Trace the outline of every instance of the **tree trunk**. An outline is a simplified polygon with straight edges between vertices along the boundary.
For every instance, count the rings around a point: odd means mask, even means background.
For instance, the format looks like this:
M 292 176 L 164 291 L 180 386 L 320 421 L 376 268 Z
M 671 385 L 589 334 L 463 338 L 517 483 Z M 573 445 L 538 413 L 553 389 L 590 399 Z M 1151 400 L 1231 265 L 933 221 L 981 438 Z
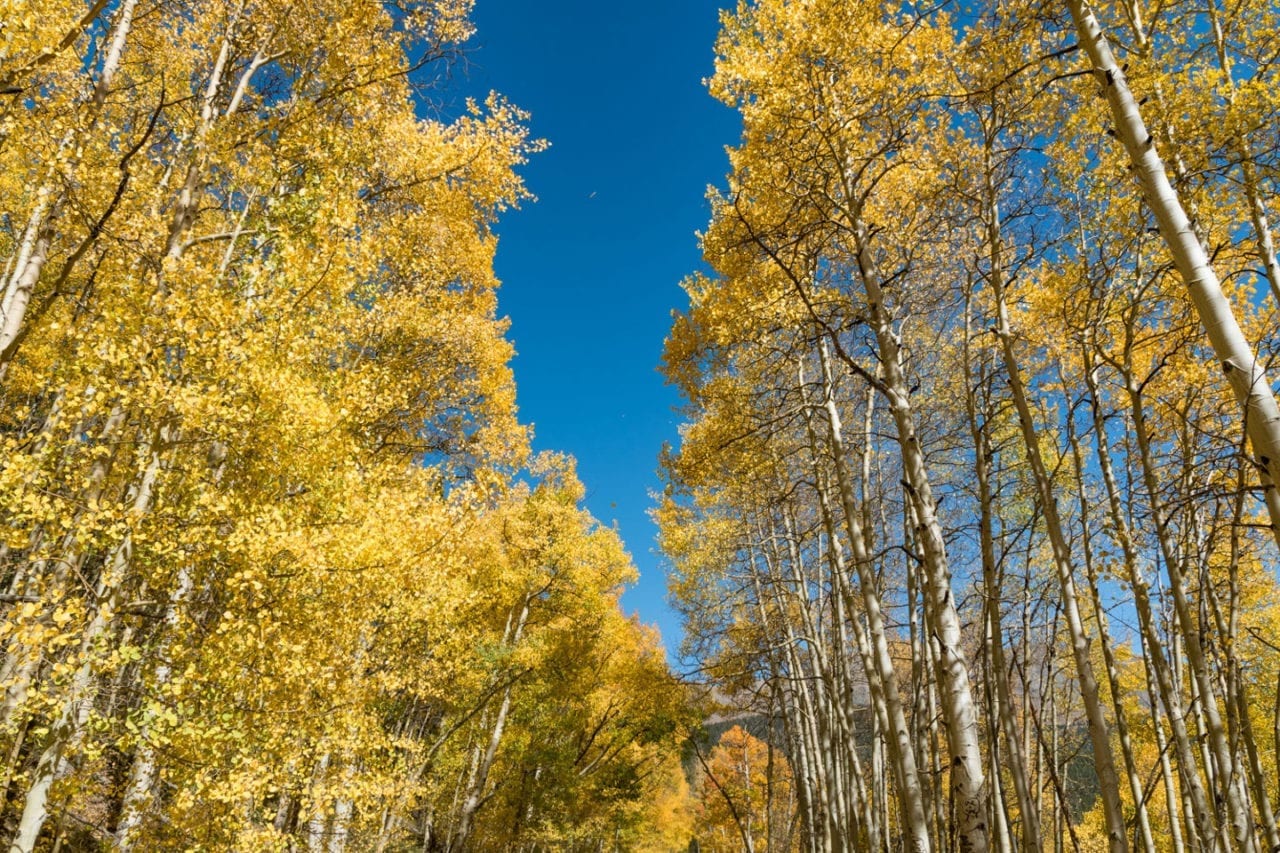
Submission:
M 841 419 L 835 401 L 834 384 L 824 339 L 819 348 L 823 372 L 823 403 L 846 530 L 859 581 L 871 641 L 873 662 L 880 687 L 878 701 L 882 702 L 889 735 L 887 742 L 894 771 L 904 826 L 911 850 L 920 853 L 931 850 L 923 798 L 912 740 L 900 699 L 898 680 L 888 643 L 875 577 L 871 571 L 872 557 L 868 550 L 847 469 Z
M 1190 797 L 1198 835 L 1209 840 L 1216 835 L 1213 816 L 1197 770 L 1198 766 L 1184 720 L 1180 697 L 1158 632 L 1148 594 L 1148 585 L 1141 572 L 1138 553 L 1123 508 L 1120 487 L 1116 479 L 1109 448 L 1101 397 L 1091 353 L 1087 346 L 1083 352 L 1084 376 L 1089 393 L 1094 429 L 1096 455 L 1107 493 L 1112 532 L 1121 549 L 1136 613 L 1148 677 L 1154 679 L 1171 725 L 1177 758 L 1184 775 L 1184 792 Z M 1176 841 L 1181 844 L 1180 830 L 1175 827 L 1171 830 Z M 1158 713 L 1153 721 L 1159 731 Z M 1171 822 L 1175 820 L 1175 809 L 1171 809 Z M 1162 730 L 1156 733 L 1162 739 Z
M 132 850 L 151 800 L 157 774 L 156 747 L 152 740 L 152 724 L 145 719 L 139 730 L 138 746 L 131 768 L 129 781 L 123 797 L 121 815 L 115 834 L 116 850 L 125 853 Z M 185 566 L 179 570 L 176 588 L 170 598 L 161 629 L 162 638 L 155 652 L 157 663 L 153 679 L 153 690 L 163 692 L 172 675 L 169 658 L 179 619 L 179 608 L 185 601 L 192 587 L 191 570 Z
M 1188 661 L 1205 731 L 1202 746 L 1210 760 L 1204 762 L 1206 773 L 1215 762 L 1221 770 L 1222 795 L 1226 801 L 1235 843 L 1247 853 L 1257 850 L 1251 816 L 1240 791 L 1243 776 L 1239 771 L 1227 742 L 1198 630 L 1192 617 L 1190 604 L 1187 598 L 1178 550 L 1172 539 L 1161 507 L 1157 477 L 1140 387 L 1131 374 L 1127 378 L 1134 432 L 1148 498 L 1158 539 L 1166 564 L 1177 623 L 1184 642 Z M 1205 840 L 1211 843 L 1213 836 Z
M 1073 419 L 1067 418 L 1067 431 L 1073 454 L 1083 533 L 1083 550 L 1088 586 L 1098 628 L 1098 636 L 1104 661 L 1116 724 L 1117 735 L 1133 802 L 1139 838 L 1146 853 L 1155 853 L 1154 842 L 1144 798 L 1143 784 L 1136 764 L 1123 702 L 1124 693 L 1120 684 L 1114 649 L 1111 644 L 1106 615 L 1098 585 L 1098 574 L 1093 558 L 1090 528 L 1090 509 L 1085 491 L 1085 461 L 1079 440 L 1075 433 Z M 1064 376 L 1063 387 L 1068 387 Z
M 486 745 L 471 776 L 463 801 L 456 828 L 450 841 L 448 849 L 451 853 L 466 850 L 475 814 L 483 803 L 485 787 L 503 735 L 511 703 L 513 683 L 507 683 Z M 506 641 L 510 646 L 520 641 L 528 618 L 533 595 L 525 595 L 513 628 Z
M 1021 846 L 1024 853 L 1036 853 L 1042 849 L 1042 839 L 1036 805 L 1032 798 L 1024 761 L 1025 756 L 1015 720 L 1005 661 L 999 608 L 1003 577 L 995 553 L 994 520 L 994 500 L 990 480 L 990 460 L 994 457 L 985 423 L 979 421 L 971 353 L 970 312 L 966 297 L 965 337 L 963 347 L 966 372 L 966 407 L 974 450 L 974 461 L 978 492 L 980 549 L 983 571 L 984 590 L 987 597 L 992 629 L 989 633 L 991 662 L 996 692 L 994 701 L 1000 726 L 1004 732 L 1008 747 L 1004 759 L 1013 781 L 1021 816 Z
M 32 853 L 48 813 L 48 797 L 51 785 L 69 769 L 68 755 L 81 738 L 93 704 L 92 688 L 95 680 L 93 653 L 101 638 L 108 633 L 117 613 L 124 603 L 125 580 L 132 556 L 132 529 L 129 529 L 109 557 L 97 587 L 97 606 L 82 638 L 80 650 L 82 660 L 72 679 L 67 698 L 57 719 L 51 729 L 35 770 L 25 799 L 18 830 L 10 849 L 11 853 Z M 158 430 L 148 452 L 149 462 L 135 493 L 130 522 L 135 523 L 147 514 L 153 502 L 164 440 Z
M 1105 816 L 1110 850 L 1114 853 L 1124 853 L 1128 848 L 1126 827 L 1107 725 L 1090 656 L 1090 640 L 1080 615 L 1071 554 L 1065 529 L 1058 510 L 1054 485 L 1042 455 L 1039 436 L 1016 357 L 1005 298 L 1003 276 L 1000 265 L 998 212 L 993 206 L 989 213 L 988 228 L 993 249 L 991 281 L 996 304 L 996 330 L 1012 397 L 1018 417 L 1027 460 L 1032 472 L 1042 513 L 1050 542 L 1062 596 L 1062 612 L 1067 624 L 1081 692 Z
M 52 177 L 39 191 L 37 203 L 27 228 L 29 243 L 23 242 L 24 258 L 21 253 L 4 295 L 0 324 L 0 376 L 13 356 L 13 344 L 20 334 L 30 301 L 53 244 L 55 218 L 67 199 L 62 195 L 51 201 L 55 181 Z M 71 152 L 65 167 L 66 173 L 61 180 L 68 184 L 73 182 L 80 160 L 80 151 L 84 138 L 94 130 L 101 113 L 101 108 L 118 71 L 125 43 L 131 28 L 137 0 L 122 0 L 117 13 L 110 44 L 101 69 L 94 84 L 87 122 L 83 129 L 70 131 L 60 147 Z
M 962 645 L 961 625 L 951 585 L 951 569 L 911 405 L 909 384 L 902 370 L 901 347 L 889 317 L 879 271 L 870 248 L 866 224 L 857 219 L 851 223 L 860 277 L 865 290 L 867 314 L 879 351 L 883 388 L 894 421 L 910 500 L 918 525 L 917 535 L 927 569 L 924 586 L 933 636 L 938 645 L 938 684 L 950 755 L 951 790 L 957 811 L 956 830 L 962 852 L 983 853 L 988 849 L 988 797 L 977 715 Z
M 1280 471 L 1280 411 L 1267 376 L 1244 335 L 1189 218 L 1171 184 L 1152 137 L 1142 119 L 1139 106 L 1097 20 L 1082 0 L 1067 0 L 1080 42 L 1097 74 L 1112 113 L 1116 134 L 1123 144 L 1141 184 L 1146 202 L 1156 219 L 1164 241 L 1179 272 L 1228 381 L 1242 409 L 1245 427 L 1262 467 L 1268 472 L 1270 483 L 1265 486 L 1272 492 Z M 1267 500 L 1274 535 L 1280 545 L 1280 519 L 1277 515 L 1277 500 Z M 1233 830 L 1242 845 L 1249 829 L 1237 822 Z

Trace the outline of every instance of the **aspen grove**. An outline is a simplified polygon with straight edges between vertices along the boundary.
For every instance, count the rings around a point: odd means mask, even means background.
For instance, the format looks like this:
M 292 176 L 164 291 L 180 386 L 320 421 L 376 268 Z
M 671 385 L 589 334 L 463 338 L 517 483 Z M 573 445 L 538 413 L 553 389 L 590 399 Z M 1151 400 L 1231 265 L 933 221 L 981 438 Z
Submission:
M 709 193 L 713 219 L 701 239 L 708 270 L 685 281 L 690 307 L 674 318 L 664 370 L 688 403 L 679 443 L 662 457 L 667 484 L 656 514 L 687 632 L 685 647 L 724 704 L 764 721 L 754 730 L 780 751 L 756 787 L 784 794 L 796 817 L 790 833 L 745 791 L 716 791 L 738 805 L 720 820 L 739 834 L 707 849 L 978 851 L 1278 851 L 1280 592 L 1276 580 L 1280 417 L 1273 391 L 1280 340 L 1280 279 L 1269 219 L 1280 196 L 1280 7 L 1270 0 L 1085 0 L 922 4 L 804 0 L 754 0 L 724 14 L 711 93 L 738 111 L 744 126 L 726 185 Z
M 0 0 L 0 842 L 12 853 L 43 851 L 772 851 L 1220 853 L 1280 851 L 1280 405 L 1280 269 L 1271 220 L 1280 204 L 1280 7 L 1272 0 L 992 0 L 922 4 L 868 0 L 742 0 L 721 15 L 710 93 L 741 118 L 727 178 L 709 192 L 703 271 L 686 278 L 660 369 L 684 401 L 677 441 L 662 450 L 653 517 L 683 635 L 681 672 L 672 672 L 657 631 L 624 613 L 619 597 L 638 575 L 617 531 L 593 519 L 572 456 L 537 452 L 516 408 L 513 350 L 494 272 L 499 217 L 532 200 L 522 173 L 544 148 L 522 110 L 499 95 L 465 98 L 472 0 Z M 651 103 L 635 121 L 665 121 Z

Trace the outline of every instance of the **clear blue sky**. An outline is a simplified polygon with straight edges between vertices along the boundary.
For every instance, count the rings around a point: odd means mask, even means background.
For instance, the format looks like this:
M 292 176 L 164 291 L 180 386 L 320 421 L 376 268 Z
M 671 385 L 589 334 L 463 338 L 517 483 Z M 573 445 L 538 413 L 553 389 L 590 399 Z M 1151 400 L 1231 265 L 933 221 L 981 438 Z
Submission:
M 706 185 L 722 185 L 729 166 L 723 147 L 738 141 L 738 115 L 708 96 L 701 80 L 712 73 L 719 4 L 716 0 L 663 0 L 618 4 L 593 0 L 476 0 L 467 91 L 496 90 L 530 113 L 532 131 L 552 144 L 523 170 L 529 187 L 539 199 L 500 221 L 496 270 L 502 282 L 499 309 L 510 317 L 517 354 L 514 365 L 522 421 L 534 423 L 536 449 L 571 452 L 588 491 L 587 507 L 606 524 L 616 522 L 642 575 L 638 585 L 625 593 L 624 606 L 659 628 L 672 655 L 680 639 L 679 621 L 667 607 L 662 563 L 655 551 L 655 530 L 647 516 L 662 441 L 676 439 L 678 397 L 656 372 L 672 310 L 686 305 L 679 281 L 702 264 L 695 233 L 707 225 Z

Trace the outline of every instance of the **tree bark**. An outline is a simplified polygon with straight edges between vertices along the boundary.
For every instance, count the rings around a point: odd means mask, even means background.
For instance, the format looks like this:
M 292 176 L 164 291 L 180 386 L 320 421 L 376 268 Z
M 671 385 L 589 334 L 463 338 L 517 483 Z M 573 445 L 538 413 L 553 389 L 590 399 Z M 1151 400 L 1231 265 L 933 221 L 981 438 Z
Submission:
M 972 339 L 968 299 L 966 294 L 966 318 L 963 350 L 966 372 L 965 403 L 974 450 L 974 468 L 978 491 L 979 535 L 984 587 L 993 627 L 990 633 L 992 677 L 995 683 L 995 704 L 1000 727 L 1003 731 L 1008 745 L 1004 758 L 1013 781 L 1021 816 L 1021 847 L 1024 853 L 1036 853 L 1042 848 L 1042 838 L 1036 805 L 1032 797 L 1025 765 L 1025 756 L 1013 712 L 1013 704 L 1007 676 L 999 607 L 1003 580 L 995 553 L 994 518 L 994 499 L 990 477 L 990 461 L 994 456 L 985 422 L 979 419 L 970 343 Z
M 514 683 L 508 683 L 504 690 L 487 742 L 471 775 L 459 815 L 457 826 L 449 843 L 449 853 L 465 850 L 472 832 L 474 816 L 484 802 L 484 790 L 502 738 L 510 708 Z M 524 595 L 513 628 L 505 639 L 509 646 L 520 642 L 529 614 L 533 595 Z
M 10 853 L 32 853 L 48 813 L 48 797 L 51 785 L 67 772 L 69 753 L 81 739 L 93 702 L 92 688 L 95 680 L 93 651 L 102 637 L 109 632 L 116 616 L 125 601 L 123 596 L 127 571 L 132 557 L 133 532 L 131 527 L 109 557 L 97 587 L 97 605 L 82 638 L 80 650 L 81 662 L 72 679 L 68 694 L 57 719 L 53 725 L 32 777 Z M 135 492 L 131 513 L 131 523 L 136 523 L 148 513 L 154 500 L 164 439 L 159 430 L 147 450 L 148 464 Z
M 1067 0 L 1078 37 L 1101 84 L 1115 124 L 1116 134 L 1123 144 L 1141 184 L 1147 204 L 1155 217 L 1161 234 L 1242 411 L 1245 427 L 1260 463 L 1270 476 L 1265 488 L 1274 493 L 1274 484 L 1280 475 L 1280 411 L 1265 372 L 1244 335 L 1191 222 L 1172 185 L 1126 79 L 1097 20 L 1083 0 Z M 1280 519 L 1274 497 L 1267 501 L 1274 535 L 1280 545 Z M 1236 825 L 1237 838 L 1247 828 Z
M 951 584 L 951 569 L 911 405 L 909 384 L 903 372 L 900 343 L 889 317 L 880 274 L 871 250 L 866 224 L 856 219 L 850 223 L 860 278 L 865 289 L 867 317 L 874 333 L 879 354 L 883 387 L 895 425 L 910 502 L 918 524 L 917 535 L 927 569 L 924 586 L 933 636 L 938 646 L 938 684 L 950 755 L 950 782 L 958 820 L 955 830 L 964 853 L 985 853 L 989 845 L 987 815 L 990 792 L 986 783 L 977 714 L 962 644 L 961 626 Z M 851 199 L 856 195 L 846 190 Z
M 54 181 L 52 177 L 39 191 L 35 208 L 27 227 L 27 238 L 22 247 L 17 264 L 4 294 L 0 323 L 0 353 L 5 355 L 0 362 L 0 377 L 12 355 L 13 344 L 20 334 L 30 301 L 53 244 L 56 218 L 66 200 L 64 193 L 53 199 Z M 131 28 L 137 0 L 123 0 L 118 9 L 109 47 L 94 85 L 86 123 L 83 129 L 69 132 L 60 147 L 72 152 L 65 167 L 67 174 L 62 180 L 70 184 L 80 164 L 80 150 L 83 138 L 94 131 L 101 113 L 102 106 L 119 69 L 125 43 Z
M 1067 625 L 1081 693 L 1105 815 L 1109 848 L 1114 853 L 1124 853 L 1128 848 L 1127 831 L 1120 797 L 1118 777 L 1111 752 L 1109 733 L 1090 656 L 1091 643 L 1079 611 L 1072 557 L 1064 525 L 1059 514 L 1054 485 L 1041 451 L 1040 440 L 1014 349 L 1013 336 L 1009 323 L 1001 264 L 998 210 L 992 202 L 988 214 L 988 228 L 992 251 L 991 283 L 996 305 L 996 332 L 1012 399 L 1017 413 L 1027 461 L 1031 468 L 1040 506 L 1049 538 L 1062 596 L 1062 612 Z
M 825 338 L 819 346 L 823 375 L 823 397 L 821 409 L 825 416 L 846 530 L 862 596 L 871 641 L 873 662 L 880 688 L 878 700 L 883 703 L 885 721 L 888 725 L 887 744 L 893 766 L 903 822 L 911 850 L 922 853 L 931 849 L 916 756 L 900 697 L 897 675 L 889 648 L 880 599 L 876 589 L 876 580 L 871 570 L 873 559 L 867 548 L 862 524 L 845 462 L 847 458 L 840 415 L 835 401 L 834 380 L 831 371 Z
M 1161 505 L 1156 471 L 1140 386 L 1131 374 L 1126 377 L 1133 426 L 1144 481 L 1159 545 L 1166 564 L 1176 620 L 1185 648 L 1194 686 L 1193 696 L 1197 698 L 1204 730 L 1201 744 L 1206 753 L 1204 768 L 1213 787 L 1212 767 L 1215 762 L 1222 772 L 1220 780 L 1235 843 L 1247 853 L 1257 851 L 1250 813 L 1242 796 L 1241 786 L 1243 777 L 1228 745 L 1198 629 L 1194 622 L 1186 591 L 1178 548 L 1173 542 Z M 1214 835 L 1205 840 L 1211 844 Z

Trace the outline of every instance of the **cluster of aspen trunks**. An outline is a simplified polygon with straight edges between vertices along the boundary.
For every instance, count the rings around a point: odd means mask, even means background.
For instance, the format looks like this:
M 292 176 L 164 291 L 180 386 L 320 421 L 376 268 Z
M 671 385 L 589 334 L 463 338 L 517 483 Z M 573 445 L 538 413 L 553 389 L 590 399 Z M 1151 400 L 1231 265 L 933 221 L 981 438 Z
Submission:
M 588 517 L 569 460 L 532 458 L 515 410 L 505 322 L 496 315 L 492 220 L 526 195 L 516 170 L 539 145 L 527 137 L 521 114 L 498 97 L 440 112 L 453 56 L 470 33 L 468 0 L 92 0 L 0 0 L 0 835 L 10 850 L 497 850 L 632 844 L 657 832 L 652 806 L 682 789 L 675 733 L 684 706 L 654 636 L 618 610 L 618 592 L 635 574 L 617 536 Z
M 1280 8 L 1270 2 L 1116 0 L 950 4 L 759 0 L 725 16 L 711 92 L 741 113 L 745 128 L 702 244 L 711 272 L 687 280 L 690 309 L 675 319 L 664 369 L 689 401 L 690 422 L 663 463 L 670 483 L 658 515 L 692 654 L 716 688 L 774 722 L 789 759 L 801 850 L 1278 850 L 1280 587 L 1276 584 L 1280 418 L 1272 388 L 1280 344 L 1280 273 L 1268 220 L 1280 186 Z M 775 848 L 743 820 L 739 835 L 745 848 Z

